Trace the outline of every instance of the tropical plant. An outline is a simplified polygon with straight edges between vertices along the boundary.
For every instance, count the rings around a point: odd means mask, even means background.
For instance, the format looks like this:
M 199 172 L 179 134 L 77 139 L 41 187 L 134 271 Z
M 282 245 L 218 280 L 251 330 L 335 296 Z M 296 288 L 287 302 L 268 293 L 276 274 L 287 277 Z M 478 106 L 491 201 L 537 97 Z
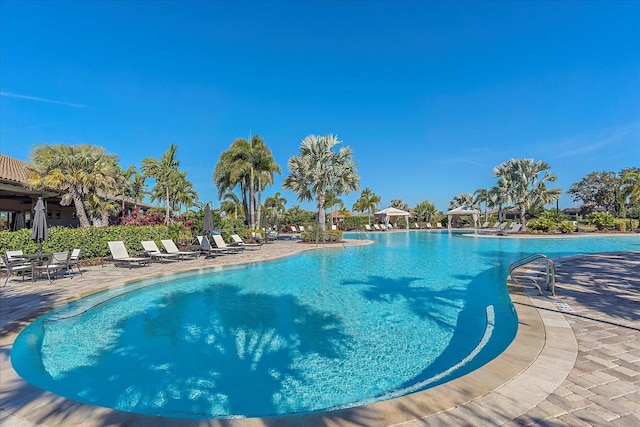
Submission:
M 473 195 L 470 193 L 462 193 L 464 194 L 459 194 L 455 196 L 449 203 L 449 210 L 464 206 L 471 207 L 475 208 L 476 206 Z
M 338 195 L 347 194 L 359 188 L 359 176 L 356 170 L 356 164 L 352 159 L 353 151 L 348 147 L 342 147 L 336 152 L 332 149 L 341 143 L 336 136 L 330 134 L 324 136 L 310 135 L 304 138 L 300 146 L 300 152 L 298 156 L 291 157 L 288 162 L 289 175 L 284 180 L 283 187 L 297 193 L 299 201 L 312 201 L 315 197 L 318 216 L 317 221 L 324 230 L 326 225 L 325 200 L 328 192 L 332 192 Z
M 218 190 L 218 197 L 239 187 L 246 218 L 246 222 L 249 227 L 255 228 L 257 217 L 258 205 L 261 193 L 267 184 L 273 184 L 274 173 L 281 173 L 281 168 L 275 163 L 270 150 L 259 136 L 254 135 L 250 142 L 242 138 L 236 139 L 231 145 L 229 149 L 221 154 L 213 175 L 213 180 Z M 258 193 L 258 199 L 255 198 Z
M 371 216 L 377 209 L 381 199 L 377 194 L 373 193 L 371 189 L 367 187 L 361 193 L 360 197 L 357 199 L 352 208 L 355 211 L 365 213 L 363 212 L 368 212 L 368 224 L 371 225 Z
M 487 221 L 488 219 L 488 211 L 489 193 L 485 188 L 481 188 L 476 190 L 473 194 L 474 199 L 472 203 L 480 208 L 484 203 L 484 220 Z
M 232 192 L 227 192 L 223 197 L 220 210 L 228 216 L 232 214 L 234 219 L 238 219 L 239 212 L 244 217 L 244 212 L 242 207 L 242 203 L 236 194 Z
M 390 207 L 391 207 L 407 211 L 409 209 L 409 205 L 407 203 L 400 199 L 392 199 L 390 203 Z
M 586 222 L 591 225 L 595 226 L 598 230 L 602 230 L 608 228 L 615 227 L 615 219 L 610 213 L 606 212 L 592 212 L 585 217 Z
M 267 198 L 264 203 L 265 207 L 271 211 L 272 216 L 273 220 L 273 223 L 277 228 L 278 224 L 278 217 L 286 211 L 285 204 L 286 206 L 287 200 L 283 197 L 282 197 L 280 192 L 276 192 L 273 196 Z
M 533 207 L 542 207 L 556 200 L 560 197 L 560 189 L 556 188 L 552 189 L 547 187 L 547 183 L 556 181 L 557 177 L 548 171 L 551 167 L 546 163 L 538 160 L 526 159 L 512 159 L 499 165 L 494 168 L 494 174 L 499 180 L 499 187 L 504 188 L 508 199 L 518 207 L 520 212 L 520 218 L 523 230 L 526 230 L 526 210 Z
M 286 211 L 283 215 L 283 220 L 285 224 L 304 224 L 312 222 L 314 218 L 314 213 L 304 210 L 298 205 L 294 205 L 294 206 Z
M 172 205 L 172 210 L 180 212 L 181 210 L 181 205 L 185 207 L 185 213 L 188 209 L 196 204 L 198 200 L 198 196 L 193 186 L 193 183 L 187 179 L 187 172 L 179 172 L 171 183 L 170 190 L 170 194 Z
M 29 188 L 42 190 L 47 188 L 62 192 L 61 205 L 67 206 L 73 203 L 81 227 L 89 227 L 90 223 L 87 214 L 85 204 L 88 195 L 94 192 L 100 192 L 101 198 L 115 193 L 115 184 L 119 169 L 117 156 L 107 153 L 103 148 L 86 144 L 74 146 L 70 145 L 60 144 L 56 145 L 38 145 L 33 148 L 29 157 L 33 166 L 28 169 L 27 185 Z
M 629 207 L 640 203 L 640 168 L 635 167 L 633 168 L 626 168 L 620 171 L 619 176 L 620 176 L 621 190 L 622 194 L 628 201 Z
M 164 202 L 165 210 L 165 223 L 169 224 L 171 220 L 172 194 L 176 190 L 172 187 L 174 182 L 180 178 L 179 162 L 176 157 L 177 146 L 171 143 L 168 151 L 164 152 L 159 160 L 151 157 L 143 159 L 141 167 L 144 178 L 154 178 L 155 184 L 150 191 L 151 201 L 159 200 Z
M 330 209 L 329 210 L 329 221 L 331 222 L 333 219 L 333 208 L 336 206 L 340 206 L 340 208 L 344 208 L 344 203 L 342 199 L 339 198 L 336 194 L 332 192 L 328 192 L 325 197 L 325 207 Z
M 412 210 L 412 214 L 416 219 L 419 222 L 423 220 L 426 222 L 430 222 L 432 217 L 437 211 L 435 206 L 431 201 L 425 200 L 416 205 Z

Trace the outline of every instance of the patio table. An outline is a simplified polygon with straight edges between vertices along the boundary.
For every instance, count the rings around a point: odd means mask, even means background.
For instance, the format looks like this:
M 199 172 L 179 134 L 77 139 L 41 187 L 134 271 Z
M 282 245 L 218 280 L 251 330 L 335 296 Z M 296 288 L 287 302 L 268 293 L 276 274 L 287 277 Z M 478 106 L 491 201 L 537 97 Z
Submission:
M 40 265 L 42 265 L 49 262 L 50 258 L 51 260 L 52 253 L 38 253 L 34 254 L 30 254 L 14 255 L 10 258 L 15 259 L 19 259 L 24 260 L 25 264 L 30 263 L 31 267 L 31 278 L 33 283 L 35 280 L 35 268 Z

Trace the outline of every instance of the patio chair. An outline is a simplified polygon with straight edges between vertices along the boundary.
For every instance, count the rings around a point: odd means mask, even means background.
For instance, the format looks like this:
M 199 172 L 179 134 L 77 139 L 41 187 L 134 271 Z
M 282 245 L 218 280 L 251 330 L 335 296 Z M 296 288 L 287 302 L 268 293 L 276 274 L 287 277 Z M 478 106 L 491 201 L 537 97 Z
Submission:
M 21 256 L 24 255 L 22 250 L 8 250 L 10 251 L 6 251 L 6 254 L 7 258 L 11 260 L 13 258 L 17 256 Z
M 212 236 L 215 244 L 217 248 L 222 250 L 226 250 L 226 253 L 235 254 L 243 251 L 245 247 L 239 246 L 231 246 L 227 245 L 222 236 L 218 234 Z
M 166 252 L 170 254 L 174 254 L 178 255 L 179 259 L 183 260 L 186 258 L 190 258 L 197 259 L 200 253 L 199 251 L 180 251 L 173 240 L 169 239 L 160 240 Z
M 511 233 L 516 233 L 520 231 L 523 224 L 519 223 L 515 223 L 515 222 L 509 227 L 505 227 L 499 231 L 498 232 L 499 235 L 507 235 Z
M 418 222 L 414 223 L 414 228 L 416 229 L 420 229 L 420 227 L 418 223 L 416 223 Z
M 77 248 L 73 249 L 71 253 L 68 261 L 69 267 L 69 272 L 72 273 L 73 271 L 73 266 L 77 266 L 78 271 L 82 276 L 82 272 L 80 268 L 80 257 L 81 249 Z
M 236 246 L 240 246 L 245 248 L 249 248 L 253 250 L 262 248 L 262 244 L 260 243 L 245 243 L 240 236 L 236 234 L 232 234 L 230 238 L 234 241 L 229 245 Z
M 49 255 L 49 257 L 36 265 L 33 266 L 34 272 L 37 272 L 40 276 L 46 272 L 48 280 L 51 282 L 55 276 L 58 271 L 66 270 L 66 275 L 70 277 L 69 268 L 69 258 L 71 254 L 68 250 L 63 252 L 55 252 Z
M 161 252 L 154 240 L 151 241 L 141 241 L 141 245 L 142 245 L 146 256 L 150 256 L 152 260 L 159 260 L 160 262 L 171 261 L 179 261 L 179 255 L 166 253 Z
M 365 227 L 365 231 L 373 231 L 370 225 L 369 224 L 365 224 L 364 227 Z
M 24 282 L 26 274 L 30 274 L 31 276 L 33 270 L 31 263 L 28 263 L 21 259 L 10 259 L 5 253 L 0 259 L 0 269 L 6 274 L 6 278 L 3 286 L 6 286 L 11 275 L 22 275 L 22 281 Z
M 115 266 L 127 265 L 130 270 L 133 265 L 141 266 L 150 265 L 150 258 L 140 257 L 131 257 L 128 252 L 125 246 L 123 241 L 109 241 L 108 244 L 112 257 L 112 260 Z
M 229 252 L 212 246 L 207 236 L 196 236 L 199 243 L 199 250 L 207 256 L 211 256 L 215 257 L 218 254 L 224 254 Z
M 429 222 L 426 223 L 426 228 L 429 229 L 433 228 L 432 224 Z

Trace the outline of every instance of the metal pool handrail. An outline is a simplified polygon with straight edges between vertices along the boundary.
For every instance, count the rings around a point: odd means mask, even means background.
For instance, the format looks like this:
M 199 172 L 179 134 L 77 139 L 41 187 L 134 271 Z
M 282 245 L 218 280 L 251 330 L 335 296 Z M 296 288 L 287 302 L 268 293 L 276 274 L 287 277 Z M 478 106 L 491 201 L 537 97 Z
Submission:
M 524 284 L 517 275 L 512 274 L 517 269 L 523 267 L 541 259 L 544 260 L 546 266 L 545 275 L 546 290 L 551 292 L 552 296 L 555 296 L 555 262 L 543 254 L 534 254 L 510 264 L 509 273 L 514 282 Z M 538 285 L 537 281 L 530 277 L 527 277 L 538 290 L 539 294 L 543 294 L 541 287 Z

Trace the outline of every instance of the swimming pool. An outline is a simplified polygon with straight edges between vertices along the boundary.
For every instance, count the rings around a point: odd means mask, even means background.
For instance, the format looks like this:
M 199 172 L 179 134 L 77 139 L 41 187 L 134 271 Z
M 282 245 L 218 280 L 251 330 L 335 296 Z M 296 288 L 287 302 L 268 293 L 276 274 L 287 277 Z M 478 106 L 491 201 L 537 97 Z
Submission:
M 472 239 L 440 233 L 384 233 L 367 235 L 382 244 L 339 250 L 322 250 L 276 261 L 206 274 L 190 274 L 127 286 L 78 301 L 33 323 L 16 339 L 11 359 L 17 372 L 29 382 L 75 400 L 135 412 L 187 418 L 250 416 L 311 412 L 371 402 L 438 384 L 470 371 L 492 359 L 508 345 L 515 333 L 516 318 L 503 283 L 509 263 L 533 252 L 544 252 L 554 257 L 583 252 L 585 247 L 593 245 L 593 251 L 638 250 L 640 239 L 592 241 L 567 246 L 563 241 L 496 239 Z M 141 291 L 152 286 L 153 293 Z

